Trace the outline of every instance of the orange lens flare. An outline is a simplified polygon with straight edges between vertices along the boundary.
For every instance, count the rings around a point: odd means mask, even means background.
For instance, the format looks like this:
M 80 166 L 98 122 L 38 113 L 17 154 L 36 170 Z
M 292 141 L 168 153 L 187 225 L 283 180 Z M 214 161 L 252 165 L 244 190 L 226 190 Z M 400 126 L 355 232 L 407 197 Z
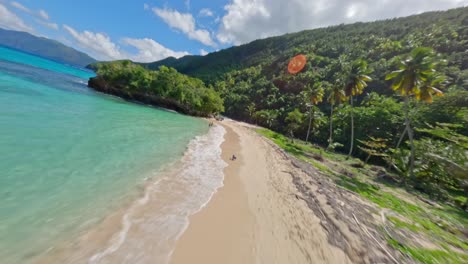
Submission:
M 302 71 L 304 68 L 306 64 L 306 58 L 305 56 L 301 54 L 302 55 L 298 55 L 291 59 L 291 60 L 288 65 L 288 72 L 291 74 L 296 74 Z

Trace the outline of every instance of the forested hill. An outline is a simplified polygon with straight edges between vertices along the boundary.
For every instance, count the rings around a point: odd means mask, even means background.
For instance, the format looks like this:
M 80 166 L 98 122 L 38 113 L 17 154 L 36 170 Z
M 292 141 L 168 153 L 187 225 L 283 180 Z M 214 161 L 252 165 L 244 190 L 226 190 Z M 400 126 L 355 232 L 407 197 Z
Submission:
M 76 66 L 84 67 L 92 63 L 97 61 L 84 53 L 67 46 L 57 41 L 41 37 L 38 37 L 25 32 L 14 31 L 2 29 L 0 27 L 0 46 L 3 46 L 15 49 L 56 61 Z
M 417 46 L 427 46 L 432 47 L 438 52 L 444 54 L 451 64 L 459 70 L 468 68 L 467 42 L 468 30 L 468 7 L 446 11 L 425 13 L 408 17 L 365 23 L 359 23 L 309 30 L 291 34 L 254 41 L 248 44 L 223 50 L 203 56 L 186 56 L 180 59 L 168 58 L 154 63 L 144 64 L 147 68 L 156 69 L 162 65 L 172 67 L 185 74 L 202 79 L 206 82 L 213 82 L 227 72 L 261 64 L 267 66 L 269 75 L 278 74 L 285 62 L 298 53 L 304 53 L 310 59 L 309 67 L 329 68 L 342 54 L 347 55 L 349 60 L 364 58 L 372 64 L 380 63 L 380 67 L 395 55 L 402 54 Z
M 408 17 L 368 23 L 358 23 L 311 30 L 256 41 L 203 56 L 187 56 L 180 59 L 170 58 L 143 66 L 154 69 L 162 65 L 173 67 L 182 73 L 202 79 L 216 90 L 224 101 L 224 115 L 235 119 L 254 123 L 278 132 L 335 150 L 349 153 L 374 164 L 385 164 L 400 176 L 402 181 L 411 182 L 417 188 L 433 196 L 444 197 L 467 208 L 468 188 L 466 184 L 468 139 L 468 7 L 439 12 L 432 12 Z M 288 62 L 297 54 L 303 54 L 308 59 L 305 68 L 298 74 L 288 74 Z

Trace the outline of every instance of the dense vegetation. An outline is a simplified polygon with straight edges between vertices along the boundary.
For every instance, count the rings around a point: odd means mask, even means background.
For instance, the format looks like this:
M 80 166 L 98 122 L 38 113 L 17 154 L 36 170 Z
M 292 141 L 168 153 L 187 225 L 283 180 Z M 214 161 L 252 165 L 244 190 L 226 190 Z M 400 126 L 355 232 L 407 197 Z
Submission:
M 345 151 L 366 161 L 386 166 L 400 175 L 399 181 L 431 194 L 434 198 L 447 199 L 465 208 L 467 200 L 468 150 L 468 7 L 442 12 L 437 12 L 399 19 L 370 23 L 359 23 L 309 31 L 254 42 L 238 49 L 265 47 L 263 59 L 254 66 L 225 73 L 214 85 L 225 101 L 225 112 L 227 116 L 261 125 L 276 131 L 324 146 L 330 150 Z M 286 69 L 288 61 L 297 54 L 305 54 L 309 61 L 304 71 L 296 75 L 289 74 Z M 260 59 L 257 53 L 250 58 Z M 252 61 L 240 59 L 244 64 Z M 197 71 L 194 75 L 204 75 Z
M 156 71 L 147 70 L 140 66 L 128 61 L 115 61 L 117 62 L 99 63 L 95 64 L 91 67 L 97 72 L 97 77 L 90 79 L 89 86 L 97 90 L 122 97 L 126 99 L 133 100 L 167 108 L 191 115 L 202 116 L 208 116 L 224 111 L 223 102 L 219 95 L 211 87 L 206 87 L 201 80 L 178 73 L 175 69 L 162 66 Z
M 146 68 L 155 69 L 162 65 L 174 68 L 184 74 L 199 78 L 208 83 L 215 82 L 226 73 L 259 65 L 263 65 L 266 76 L 277 75 L 284 69 L 284 63 L 299 52 L 309 56 L 309 68 L 318 68 L 330 73 L 340 57 L 352 60 L 359 58 L 366 59 L 375 69 L 375 73 L 381 73 L 379 80 L 370 86 L 371 91 L 380 87 L 385 75 L 379 69 L 388 68 L 392 58 L 396 55 L 408 52 L 414 47 L 421 46 L 433 47 L 438 53 L 445 54 L 449 62 L 448 68 L 455 70 L 451 76 L 459 82 L 467 79 L 468 75 L 459 72 L 461 66 L 466 69 L 468 65 L 468 59 L 466 55 L 467 17 L 468 7 L 446 11 L 430 12 L 413 16 L 369 23 L 358 23 L 304 31 L 255 41 L 247 44 L 211 53 L 205 56 L 187 56 L 179 59 L 169 58 L 153 63 L 143 64 Z M 383 86 L 379 91 L 383 93 L 387 86 Z
M 346 152 L 367 162 L 381 165 L 398 174 L 397 182 L 414 187 L 429 194 L 434 198 L 446 200 L 466 209 L 467 203 L 468 181 L 468 8 L 460 8 L 442 12 L 432 12 L 409 17 L 368 23 L 356 23 L 306 31 L 257 41 L 204 56 L 189 56 L 179 59 L 171 58 L 142 66 L 152 69 L 165 65 L 209 83 L 224 101 L 225 115 L 232 118 L 258 124 L 294 138 L 300 138 L 323 147 L 330 151 Z M 146 82 L 147 77 L 136 77 L 150 73 L 132 65 L 138 72 L 131 77 L 124 71 L 117 80 L 127 80 L 124 86 L 145 91 L 157 87 L 154 91 L 166 89 L 173 91 L 175 84 L 166 78 L 188 78 L 164 67 L 154 76 L 159 76 L 163 72 L 164 78 L 152 77 Z M 300 74 L 288 74 L 287 66 L 290 59 L 297 54 L 304 54 L 308 59 L 306 67 Z M 211 111 L 221 111 L 221 101 L 214 92 L 211 96 L 216 103 L 209 107 Z M 198 83 L 200 87 L 204 87 L 201 81 L 186 79 L 188 83 Z M 107 70 L 110 80 L 116 70 Z M 196 110 L 203 106 L 195 104 Z
M 56 61 L 76 66 L 84 67 L 91 63 L 97 62 L 96 60 L 84 53 L 64 45 L 60 42 L 42 37 L 37 37 L 25 32 L 6 30 L 0 28 L 0 46 L 11 48 L 26 52 Z

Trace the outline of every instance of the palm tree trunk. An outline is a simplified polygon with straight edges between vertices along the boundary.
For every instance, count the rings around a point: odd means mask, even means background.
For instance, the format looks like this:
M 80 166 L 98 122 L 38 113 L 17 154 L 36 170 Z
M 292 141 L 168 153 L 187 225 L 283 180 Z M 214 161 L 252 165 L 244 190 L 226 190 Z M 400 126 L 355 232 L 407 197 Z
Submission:
M 408 96 L 405 96 L 405 103 L 406 107 L 405 114 L 405 120 L 406 128 L 410 142 L 410 147 L 411 151 L 410 158 L 410 176 L 411 180 L 414 180 L 414 171 L 415 153 L 414 144 L 413 131 L 411 127 L 411 121 L 409 115 L 410 108 Z
M 314 123 L 315 121 L 315 110 L 314 108 L 312 112 L 311 127 L 311 135 L 313 136 L 315 133 Z
M 396 146 L 396 149 L 398 149 L 402 142 L 406 133 L 407 133 L 407 128 L 405 125 L 405 128 L 402 134 L 401 135 L 399 140 Z
M 365 162 L 365 163 L 369 163 L 368 162 L 371 157 L 371 155 L 369 154 L 366 159 Z
M 405 125 L 404 131 L 402 133 L 398 141 L 395 149 L 398 150 L 403 140 L 405 135 L 406 135 L 408 130 L 407 131 L 407 126 Z M 392 166 L 392 162 L 389 162 L 388 167 L 387 165 L 387 170 L 391 170 L 390 169 Z M 406 125 L 406 120 L 405 123 Z M 401 150 L 400 153 L 401 155 Z
M 351 112 L 351 140 L 349 154 L 348 153 L 348 158 L 351 157 L 352 153 L 353 153 L 354 141 L 354 119 L 353 102 L 353 97 L 351 94 L 350 98 Z
M 309 122 L 308 129 L 305 142 L 308 143 L 308 141 L 310 133 L 312 121 L 312 107 L 310 107 L 309 112 Z
M 408 123 L 408 134 L 410 141 L 411 154 L 410 159 L 410 176 L 411 180 L 415 180 L 414 170 L 415 160 L 415 154 L 414 139 L 414 135 L 413 131 L 410 126 L 410 123 Z
M 331 104 L 330 119 L 329 134 L 329 138 L 328 143 L 329 141 L 329 145 L 330 147 L 333 143 L 333 118 L 334 104 Z

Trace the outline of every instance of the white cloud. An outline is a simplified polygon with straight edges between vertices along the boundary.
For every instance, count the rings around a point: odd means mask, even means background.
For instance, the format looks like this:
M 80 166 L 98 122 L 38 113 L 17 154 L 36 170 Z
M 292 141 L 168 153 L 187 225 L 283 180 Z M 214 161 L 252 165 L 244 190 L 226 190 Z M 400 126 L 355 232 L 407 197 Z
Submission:
M 214 16 L 214 13 L 208 8 L 204 8 L 199 11 L 199 16 L 202 17 L 210 17 Z
M 153 8 L 153 12 L 172 28 L 179 30 L 185 34 L 191 39 L 199 41 L 205 45 L 214 47 L 216 44 L 212 39 L 209 31 L 202 29 L 196 29 L 195 20 L 191 13 L 181 13 L 175 10 L 155 8 Z
M 13 1 L 9 3 L 12 4 L 10 5 L 24 12 L 38 17 L 44 20 L 49 20 L 49 18 L 50 18 L 48 14 L 45 10 L 41 9 L 36 12 L 37 11 L 32 10 L 29 8 L 18 2 L 14 1 Z
M 75 40 L 79 47 L 94 57 L 99 60 L 113 60 L 128 59 L 139 62 L 151 62 L 163 59 L 171 56 L 177 58 L 190 54 L 187 52 L 177 52 L 167 48 L 152 39 L 146 38 L 142 39 L 124 38 L 122 39 L 121 43 L 126 46 L 132 46 L 137 50 L 136 53 L 125 52 L 121 47 L 113 42 L 110 37 L 103 33 L 98 33 L 87 31 L 79 32 L 73 28 L 67 25 L 63 25 L 63 27 Z
M 460 6 L 468 5 L 468 0 L 349 0 L 287 0 L 233 0 L 225 6 L 226 14 L 222 17 L 217 37 L 220 42 L 232 44 L 242 44 L 256 39 L 293 32 L 343 23 L 350 23 L 358 21 L 368 21 L 405 16 L 432 10 L 443 10 Z
M 13 30 L 24 31 L 32 33 L 34 31 L 33 28 L 25 24 L 25 22 L 14 13 L 7 9 L 4 5 L 0 4 L 0 27 L 3 28 Z
M 124 44 L 129 45 L 135 47 L 138 51 L 138 53 L 133 55 L 127 56 L 130 60 L 141 62 L 152 62 L 160 60 L 169 57 L 174 57 L 178 58 L 190 54 L 187 52 L 176 52 L 165 47 L 160 44 L 152 39 L 147 38 L 141 39 L 124 38 L 122 41 Z
M 41 25 L 49 28 L 54 30 L 58 30 L 59 28 L 58 24 L 44 21 L 37 19 L 36 22 Z
M 38 14 L 41 18 L 45 20 L 49 20 L 49 16 L 47 12 L 41 9 L 41 10 L 38 11 Z
M 15 1 L 12 1 L 10 4 L 14 7 L 24 12 L 32 14 L 33 13 L 30 9 L 19 3 Z
M 122 59 L 122 54 L 118 46 L 114 43 L 111 40 L 108 36 L 102 33 L 96 33 L 89 31 L 78 32 L 73 28 L 67 25 L 63 25 L 63 27 L 77 42 L 78 46 L 90 53 L 90 55 L 100 60 L 113 60 Z
M 202 49 L 200 49 L 200 55 L 203 56 L 207 55 L 208 53 L 206 50 Z
M 54 23 L 48 21 L 50 18 L 48 14 L 45 10 L 41 9 L 37 11 L 32 10 L 18 2 L 14 1 L 13 1 L 9 3 L 11 4 L 11 6 L 32 16 L 37 24 L 39 24 L 43 26 L 54 30 L 58 30 L 59 28 L 58 24 Z

